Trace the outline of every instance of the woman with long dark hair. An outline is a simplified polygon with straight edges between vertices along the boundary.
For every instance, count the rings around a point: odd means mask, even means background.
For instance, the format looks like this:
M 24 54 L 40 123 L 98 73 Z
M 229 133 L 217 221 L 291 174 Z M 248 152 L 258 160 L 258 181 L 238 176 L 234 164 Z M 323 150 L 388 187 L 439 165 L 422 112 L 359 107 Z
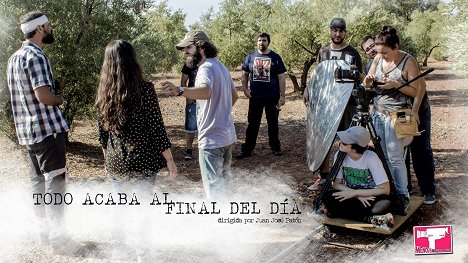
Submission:
M 177 169 L 170 150 L 171 144 L 166 133 L 158 102 L 157 96 L 152 83 L 145 81 L 133 47 L 127 40 L 114 40 L 109 43 L 106 48 L 100 76 L 100 81 L 97 94 L 96 105 L 98 114 L 99 132 L 99 139 L 104 153 L 106 170 L 111 180 L 114 191 L 120 193 L 125 192 L 129 198 L 136 195 L 140 200 L 150 198 L 154 188 L 155 176 L 162 168 L 167 166 L 169 173 L 168 179 L 174 179 L 177 175 Z M 118 212 L 119 216 L 114 219 L 113 236 L 117 251 L 121 250 L 118 246 L 123 245 L 124 241 L 123 231 L 125 227 L 121 211 Z M 146 239 L 148 234 L 138 236 L 138 243 L 142 245 L 136 247 L 139 260 L 148 256 L 151 250 L 144 246 L 149 244 Z M 149 217 L 141 215 L 139 221 Z M 146 221 L 140 224 L 146 227 Z
M 167 166 L 169 170 L 169 178 L 175 178 L 177 171 L 170 149 L 171 144 L 167 136 L 153 84 L 144 80 L 141 68 L 136 58 L 135 51 L 129 42 L 122 40 L 113 40 L 106 48 L 104 60 L 102 67 L 96 103 L 99 121 L 100 142 L 104 150 L 107 172 L 113 176 L 133 178 L 134 177 L 149 177 L 154 175 L 162 168 Z
M 375 87 L 378 95 L 374 99 L 374 104 L 372 115 L 377 135 L 381 138 L 381 144 L 388 161 L 391 172 L 394 180 L 397 193 L 399 196 L 402 210 L 406 210 L 409 203 L 409 195 L 407 187 L 408 183 L 407 174 L 404 157 L 404 138 L 399 139 L 396 135 L 395 128 L 391 120 L 391 113 L 406 108 L 411 108 L 412 113 L 416 121 L 420 122 L 418 112 L 420 106 L 425 92 L 425 87 L 421 83 L 419 79 L 409 84 L 398 90 L 396 90 L 400 85 L 415 78 L 420 74 L 419 67 L 414 57 L 407 53 L 400 50 L 400 42 L 395 28 L 385 25 L 375 39 L 375 42 L 377 54 L 364 81 L 364 85 L 368 88 L 372 88 L 372 82 L 376 80 L 381 83 Z M 414 101 L 410 100 L 414 97 Z

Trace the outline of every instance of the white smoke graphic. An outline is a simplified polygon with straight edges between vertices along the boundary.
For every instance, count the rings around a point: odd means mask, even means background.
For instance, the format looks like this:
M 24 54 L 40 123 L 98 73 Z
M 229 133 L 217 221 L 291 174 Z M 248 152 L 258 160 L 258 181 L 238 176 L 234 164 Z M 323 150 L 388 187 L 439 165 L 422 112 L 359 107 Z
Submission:
M 168 201 L 183 202 L 180 206 L 176 203 L 172 208 L 171 214 L 166 214 L 168 205 L 150 205 L 154 197 L 145 197 L 137 196 L 141 205 L 129 205 L 133 196 L 127 195 L 127 205 L 104 205 L 111 194 L 114 202 L 119 203 L 119 196 L 114 194 L 110 183 L 91 180 L 69 181 L 67 192 L 73 196 L 73 202 L 66 206 L 66 215 L 67 229 L 74 240 L 93 245 L 94 252 L 83 258 L 76 257 L 54 256 L 49 248 L 40 246 L 32 208 L 34 201 L 29 186 L 27 166 L 19 152 L 2 146 L 1 150 L 9 160 L 1 160 L 0 188 L 1 194 L 0 204 L 1 210 L 0 222 L 2 237 L 0 241 L 0 262 L 92 262 L 109 262 L 112 258 L 112 225 L 116 219 L 114 211 L 118 210 L 119 218 L 125 222 L 126 244 L 130 252 L 122 262 L 136 262 L 135 246 L 141 239 L 141 218 L 146 219 L 143 234 L 149 237 L 146 244 L 151 250 L 156 262 L 264 262 L 304 236 L 311 229 L 317 227 L 319 223 L 309 221 L 305 224 L 306 210 L 301 203 L 301 199 L 292 187 L 294 181 L 286 175 L 261 167 L 254 173 L 234 169 L 236 191 L 229 200 L 217 202 L 214 210 L 210 200 L 205 200 L 201 182 L 194 182 L 181 176 L 174 181 L 169 181 L 162 177 L 158 178 L 154 190 L 160 203 L 164 202 L 166 192 Z M 89 196 L 93 203 L 99 193 L 98 201 L 103 200 L 102 205 L 83 205 Z M 218 210 L 219 214 L 199 214 L 204 203 L 208 213 Z M 285 223 L 286 218 L 293 219 L 302 219 L 300 223 Z M 196 213 L 187 214 L 187 207 L 185 203 L 189 203 Z M 290 214 L 298 209 L 301 214 Z
M 303 205 L 303 201 L 294 189 L 295 181 L 286 175 L 261 166 L 253 172 L 234 169 L 236 191 L 230 200 L 217 203 L 215 211 L 219 210 L 221 214 L 199 214 L 202 204 L 206 204 L 206 211 L 213 212 L 210 200 L 205 200 L 201 183 L 181 176 L 174 181 L 169 181 L 162 177 L 158 178 L 154 189 L 159 201 L 163 204 L 166 192 L 168 201 L 183 202 L 180 211 L 178 205 L 173 206 L 171 214 L 167 214 L 167 205 L 150 205 L 154 197 L 138 197 L 139 206 L 130 205 L 131 195 L 127 196 L 127 204 L 120 206 L 92 205 L 83 205 L 89 193 L 93 203 L 97 194 L 101 194 L 105 204 L 110 193 L 116 203 L 119 197 L 114 194 L 110 183 L 83 179 L 78 182 L 73 180 L 69 183 L 67 191 L 73 195 L 73 203 L 67 206 L 66 218 L 68 230 L 74 239 L 83 243 L 94 245 L 96 251 L 85 257 L 76 257 L 54 256 L 48 248 L 40 246 L 32 209 L 33 199 L 29 187 L 27 166 L 19 152 L 8 145 L 1 148 L 2 156 L 9 157 L 0 161 L 0 206 L 1 210 L 0 222 L 2 237 L 0 241 L 0 262 L 109 262 L 112 258 L 111 227 L 115 219 L 113 211 L 120 209 L 120 218 L 125 221 L 126 242 L 129 252 L 126 257 L 117 262 L 136 262 L 135 246 L 141 238 L 138 219 L 144 218 L 151 221 L 151 225 L 145 225 L 144 234 L 150 237 L 146 245 L 151 248 L 156 262 L 266 262 L 272 258 L 278 259 L 272 262 L 310 262 L 310 256 L 305 260 L 300 254 L 314 253 L 318 255 L 325 245 L 319 236 L 307 236 L 321 224 L 306 216 L 309 208 Z M 443 195 L 438 201 L 443 208 L 443 214 L 436 215 L 425 225 L 452 224 L 454 250 L 454 254 L 415 256 L 411 228 L 396 237 L 392 237 L 382 249 L 371 252 L 356 252 L 338 259 L 331 256 L 324 259 L 317 256 L 315 262 L 410 262 L 436 262 L 442 260 L 446 262 L 466 262 L 468 247 L 466 240 L 468 223 L 466 220 L 468 204 L 461 196 L 467 194 L 460 193 L 455 195 Z M 449 178 L 438 184 L 438 189 L 441 193 L 448 192 L 454 185 L 467 183 L 463 173 L 454 173 L 453 178 Z M 285 202 L 285 212 L 290 213 L 295 202 L 300 209 L 301 215 L 291 214 L 271 214 L 271 202 L 278 204 Z M 273 219 L 297 218 L 301 218 L 301 223 L 272 223 Z M 194 204 L 195 214 L 187 214 L 186 203 Z M 276 258 L 275 257 L 294 243 L 298 244 L 293 249 Z M 238 213 L 232 214 L 230 202 L 235 202 L 238 206 Z M 245 223 L 247 219 L 255 222 L 269 219 L 269 223 Z M 245 205 L 246 214 L 240 214 L 242 201 Z M 223 223 L 218 223 L 219 218 L 234 221 Z M 254 215 L 252 211 L 261 211 Z

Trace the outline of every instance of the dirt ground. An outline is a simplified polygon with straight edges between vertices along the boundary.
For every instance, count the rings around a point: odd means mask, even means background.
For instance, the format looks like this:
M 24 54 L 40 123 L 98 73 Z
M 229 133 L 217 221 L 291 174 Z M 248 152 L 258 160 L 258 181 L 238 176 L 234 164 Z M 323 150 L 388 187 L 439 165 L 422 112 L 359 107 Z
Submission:
M 466 83 L 467 79 L 460 78 L 454 75 L 447 62 L 438 62 L 434 61 L 429 63 L 429 67 L 435 68 L 435 71 L 426 77 L 428 94 L 430 99 L 432 115 L 432 144 L 437 172 L 436 177 L 437 182 L 446 174 L 463 173 L 468 149 L 468 143 L 465 138 L 468 127 L 466 116 L 468 112 L 468 87 Z M 284 155 L 280 157 L 273 156 L 268 145 L 267 127 L 265 116 L 263 117 L 256 148 L 252 157 L 241 160 L 233 159 L 232 167 L 236 167 L 254 171 L 259 167 L 266 166 L 290 176 L 296 180 L 298 190 L 304 193 L 307 200 L 313 197 L 313 193 L 303 190 L 316 179 L 306 165 L 306 147 L 305 143 L 306 133 L 305 121 L 306 117 L 306 109 L 302 101 L 302 96 L 293 92 L 292 85 L 288 77 L 287 82 L 287 95 L 286 104 L 281 108 L 280 117 L 280 138 Z M 170 80 L 178 84 L 178 76 L 168 74 L 157 77 L 156 86 L 167 132 L 173 144 L 172 150 L 180 175 L 197 182 L 201 180 L 197 159 L 198 155 L 196 141 L 194 143 L 194 161 L 184 161 L 185 142 L 184 123 L 184 107 L 185 99 L 180 97 L 170 97 L 160 90 L 159 81 Z M 90 121 L 76 121 L 74 129 L 70 139 L 69 153 L 68 158 L 73 175 L 77 178 L 105 179 L 103 167 L 102 151 L 99 146 L 96 123 Z M 239 93 L 239 99 L 233 109 L 233 113 L 238 140 L 234 153 L 240 152 L 240 145 L 244 142 L 247 120 L 248 99 L 243 95 L 241 87 L 241 75 L 239 71 L 234 71 L 232 75 Z M 413 174 L 413 182 L 415 194 L 419 193 L 415 177 Z
M 368 249 L 379 241 L 381 237 L 344 231 L 321 233 L 326 237 L 316 237 L 316 242 L 310 242 L 294 251 L 283 259 L 284 262 L 353 262 L 358 259 L 362 261 L 379 261 L 401 248 L 408 250 L 407 246 L 411 241 L 412 225 L 454 224 L 460 229 L 467 226 L 466 218 L 467 204 L 464 200 L 468 176 L 467 162 L 468 148 L 466 137 L 468 130 L 467 116 L 468 112 L 468 81 L 454 75 L 447 62 L 429 62 L 429 67 L 435 68 L 434 72 L 427 77 L 428 92 L 432 109 L 432 139 L 436 168 L 436 187 L 438 202 L 431 206 L 422 206 L 409 223 L 392 239 L 391 243 L 378 252 Z M 233 159 L 232 166 L 234 170 L 247 171 L 248 176 L 261 178 L 266 170 L 275 172 L 292 179 L 286 182 L 298 195 L 298 203 L 306 212 L 316 194 L 307 190 L 308 186 L 313 183 L 315 177 L 306 165 L 306 129 L 305 125 L 306 111 L 302 101 L 302 96 L 293 92 L 289 78 L 287 84 L 286 103 L 280 113 L 280 138 L 284 155 L 280 157 L 274 156 L 269 148 L 266 121 L 263 119 L 253 157 L 240 160 Z M 202 187 L 197 159 L 198 155 L 195 144 L 195 158 L 191 161 L 184 161 L 185 142 L 184 123 L 184 97 L 169 97 L 159 90 L 159 82 L 168 79 L 178 83 L 178 75 L 163 75 L 158 77 L 156 84 L 161 109 L 168 134 L 173 144 L 172 150 L 181 180 L 168 183 L 183 189 L 196 189 L 200 194 Z M 82 120 L 75 123 L 68 148 L 68 160 L 73 182 L 106 181 L 103 166 L 102 152 L 98 143 L 97 127 L 94 121 Z M 238 140 L 234 153 L 240 151 L 240 144 L 244 141 L 247 116 L 248 100 L 242 93 L 240 81 L 241 74 L 237 71 L 232 72 L 240 97 L 233 110 Z M 465 246 L 455 257 L 448 260 L 440 259 L 445 262 L 468 262 L 468 251 Z M 332 241 L 357 246 L 357 250 L 329 245 L 324 241 Z M 410 251 L 406 255 L 407 262 L 424 261 L 423 257 L 414 258 Z M 414 195 L 420 194 L 414 174 L 413 176 Z M 263 262 L 280 251 L 269 252 L 267 257 L 254 261 Z M 400 261 L 398 256 L 389 261 Z M 29 255 L 24 257 L 34 262 Z M 1 160 L 8 157 L 0 155 Z M 459 237 L 458 241 L 467 239 Z M 3 149 L 2 155 L 7 155 Z

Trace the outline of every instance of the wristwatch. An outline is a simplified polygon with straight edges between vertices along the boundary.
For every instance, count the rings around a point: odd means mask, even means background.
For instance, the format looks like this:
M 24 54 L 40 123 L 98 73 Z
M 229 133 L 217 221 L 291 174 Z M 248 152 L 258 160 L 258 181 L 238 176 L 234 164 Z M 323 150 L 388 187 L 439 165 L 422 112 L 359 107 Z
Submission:
M 177 96 L 181 96 L 184 92 L 186 87 L 179 86 L 178 88 L 178 92 Z

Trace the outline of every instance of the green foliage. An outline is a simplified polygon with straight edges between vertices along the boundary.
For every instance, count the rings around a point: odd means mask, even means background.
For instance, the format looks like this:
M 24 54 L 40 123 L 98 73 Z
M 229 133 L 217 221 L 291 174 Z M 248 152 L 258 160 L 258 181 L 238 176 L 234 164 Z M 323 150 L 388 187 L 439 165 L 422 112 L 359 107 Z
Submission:
M 5 79 L 5 71 L 8 58 L 21 46 L 22 36 L 18 23 L 20 16 L 32 10 L 42 10 L 48 17 L 53 29 L 56 41 L 51 45 L 46 45 L 44 49 L 52 64 L 55 79 L 59 82 L 66 102 L 61 107 L 68 121 L 72 123 L 75 117 L 94 116 L 94 101 L 105 47 L 111 40 L 118 39 L 135 40 L 137 48 L 141 53 L 143 66 L 146 70 L 147 76 L 155 70 L 165 70 L 170 69 L 172 64 L 180 58 L 174 49 L 174 45 L 184 34 L 183 22 L 185 17 L 180 11 L 170 14 L 167 9 L 166 2 L 161 3 L 154 11 L 147 13 L 153 1 L 131 0 L 101 0 L 91 1 L 69 0 L 46 0 L 42 1 L 28 0 L 0 0 L 1 27 L 0 74 L 0 80 Z M 2 84 L 2 102 L 8 101 L 8 94 Z M 11 119 L 2 117 L 0 126 L 7 127 L 3 121 L 10 125 Z M 2 115 L 9 113 L 4 109 Z
M 406 30 L 407 35 L 411 37 L 414 46 L 418 51 L 419 58 L 426 58 L 433 47 L 441 44 L 442 40 L 441 36 L 442 32 L 443 23 L 446 21 L 444 13 L 446 12 L 442 5 L 440 10 L 429 11 L 423 12 L 416 10 L 411 16 L 411 22 L 408 23 Z
M 453 0 L 453 11 L 449 20 L 448 26 L 446 26 L 444 32 L 443 36 L 445 40 L 444 44 L 447 48 L 447 54 L 449 60 L 453 61 L 453 65 L 455 69 L 459 70 L 459 74 L 466 76 L 468 76 L 468 35 L 466 34 L 466 30 L 468 27 L 468 3 L 464 0 Z
M 391 14 L 395 15 L 401 22 L 406 23 L 412 20 L 411 15 L 416 11 L 423 12 L 428 11 L 432 11 L 436 10 L 441 0 L 388 0 L 386 1 L 382 1 L 381 4 L 384 10 Z
M 14 36 L 20 32 L 17 26 L 16 19 L 12 12 L 8 12 L 7 6 L 14 4 L 10 2 L 0 1 L 0 46 L 3 48 L 0 52 L 0 132 L 7 136 L 12 141 L 17 143 L 16 133 L 11 109 L 10 94 L 6 80 L 6 69 L 8 60 L 11 55 L 17 49 L 21 46 L 21 42 Z M 12 9 L 16 9 L 13 6 Z
M 163 72 L 170 71 L 175 63 L 182 60 L 182 52 L 175 50 L 175 45 L 182 39 L 186 32 L 184 25 L 185 15 L 179 10 L 172 12 L 167 5 L 167 1 L 163 1 L 144 16 L 139 23 L 137 33 L 133 42 L 141 64 L 144 65 L 145 75 L 148 79 L 153 74 L 157 72 Z
M 12 115 L 10 98 L 8 88 L 5 79 L 0 78 L 0 132 L 7 136 L 10 140 L 17 143 L 15 127 L 14 126 L 13 115 Z
M 265 24 L 269 22 L 269 17 L 271 10 L 269 4 L 264 0 L 247 0 L 243 1 L 235 0 L 224 0 L 220 5 L 219 12 L 214 15 L 211 13 L 205 14 L 200 24 L 200 29 L 205 30 L 211 40 L 217 47 L 219 51 L 218 57 L 227 67 L 234 68 L 240 66 L 247 52 L 255 48 L 255 36 L 259 33 L 266 30 Z
M 272 36 L 271 48 L 282 56 L 296 88 L 301 90 L 305 87 L 309 71 L 314 61 L 319 47 L 330 43 L 329 24 L 333 17 L 343 17 L 347 23 L 347 42 L 360 51 L 365 64 L 364 56 L 360 47 L 362 37 L 366 35 L 376 35 L 384 24 L 396 26 L 400 37 L 401 48 L 417 57 L 425 56 L 432 46 L 442 42 L 442 47 L 434 50 L 434 57 L 448 57 L 456 62 L 456 67 L 467 72 L 468 51 L 466 30 L 468 2 L 461 0 L 454 0 L 452 4 L 444 4 L 437 0 L 394 0 L 382 1 L 360 0 L 351 1 L 339 0 L 224 0 L 220 5 L 219 11 L 215 13 L 212 8 L 203 14 L 199 23 L 192 25 L 191 29 L 200 29 L 205 31 L 219 50 L 219 59 L 232 69 L 241 65 L 246 54 L 256 48 L 256 35 L 261 32 L 267 32 Z M 61 107 L 68 120 L 72 121 L 77 116 L 88 116 L 93 112 L 95 96 L 105 46 L 113 39 L 127 39 L 133 42 L 147 78 L 157 72 L 168 71 L 180 66 L 183 55 L 174 48 L 187 31 L 184 26 L 185 16 L 180 10 L 172 11 L 168 6 L 168 1 L 120 0 L 97 0 L 93 1 L 71 0 L 0 0 L 0 84 L 4 84 L 7 59 L 21 46 L 21 34 L 18 24 L 19 16 L 31 10 L 43 10 L 51 22 L 56 39 L 54 44 L 46 46 L 45 50 L 52 63 L 55 78 L 59 81 L 66 103 Z M 0 85 L 0 98 L 2 114 L 0 121 L 1 130 L 11 130 L 11 113 L 9 116 L 8 93 L 5 85 Z M 300 84 L 295 81 L 293 71 L 302 71 Z M 451 14 L 451 6 L 457 7 Z
M 59 3 L 52 1 L 43 9 L 51 18 L 53 27 L 57 28 L 56 33 L 56 43 L 46 47 L 46 51 L 54 67 L 56 79 L 60 81 L 66 101 L 62 110 L 71 123 L 75 116 L 92 115 L 96 89 L 105 46 L 113 39 L 131 39 L 132 35 L 131 29 L 135 24 L 135 18 L 131 11 L 133 7 L 133 1 L 118 0 L 109 2 L 105 1 L 86 2 L 76 1 L 66 1 Z

